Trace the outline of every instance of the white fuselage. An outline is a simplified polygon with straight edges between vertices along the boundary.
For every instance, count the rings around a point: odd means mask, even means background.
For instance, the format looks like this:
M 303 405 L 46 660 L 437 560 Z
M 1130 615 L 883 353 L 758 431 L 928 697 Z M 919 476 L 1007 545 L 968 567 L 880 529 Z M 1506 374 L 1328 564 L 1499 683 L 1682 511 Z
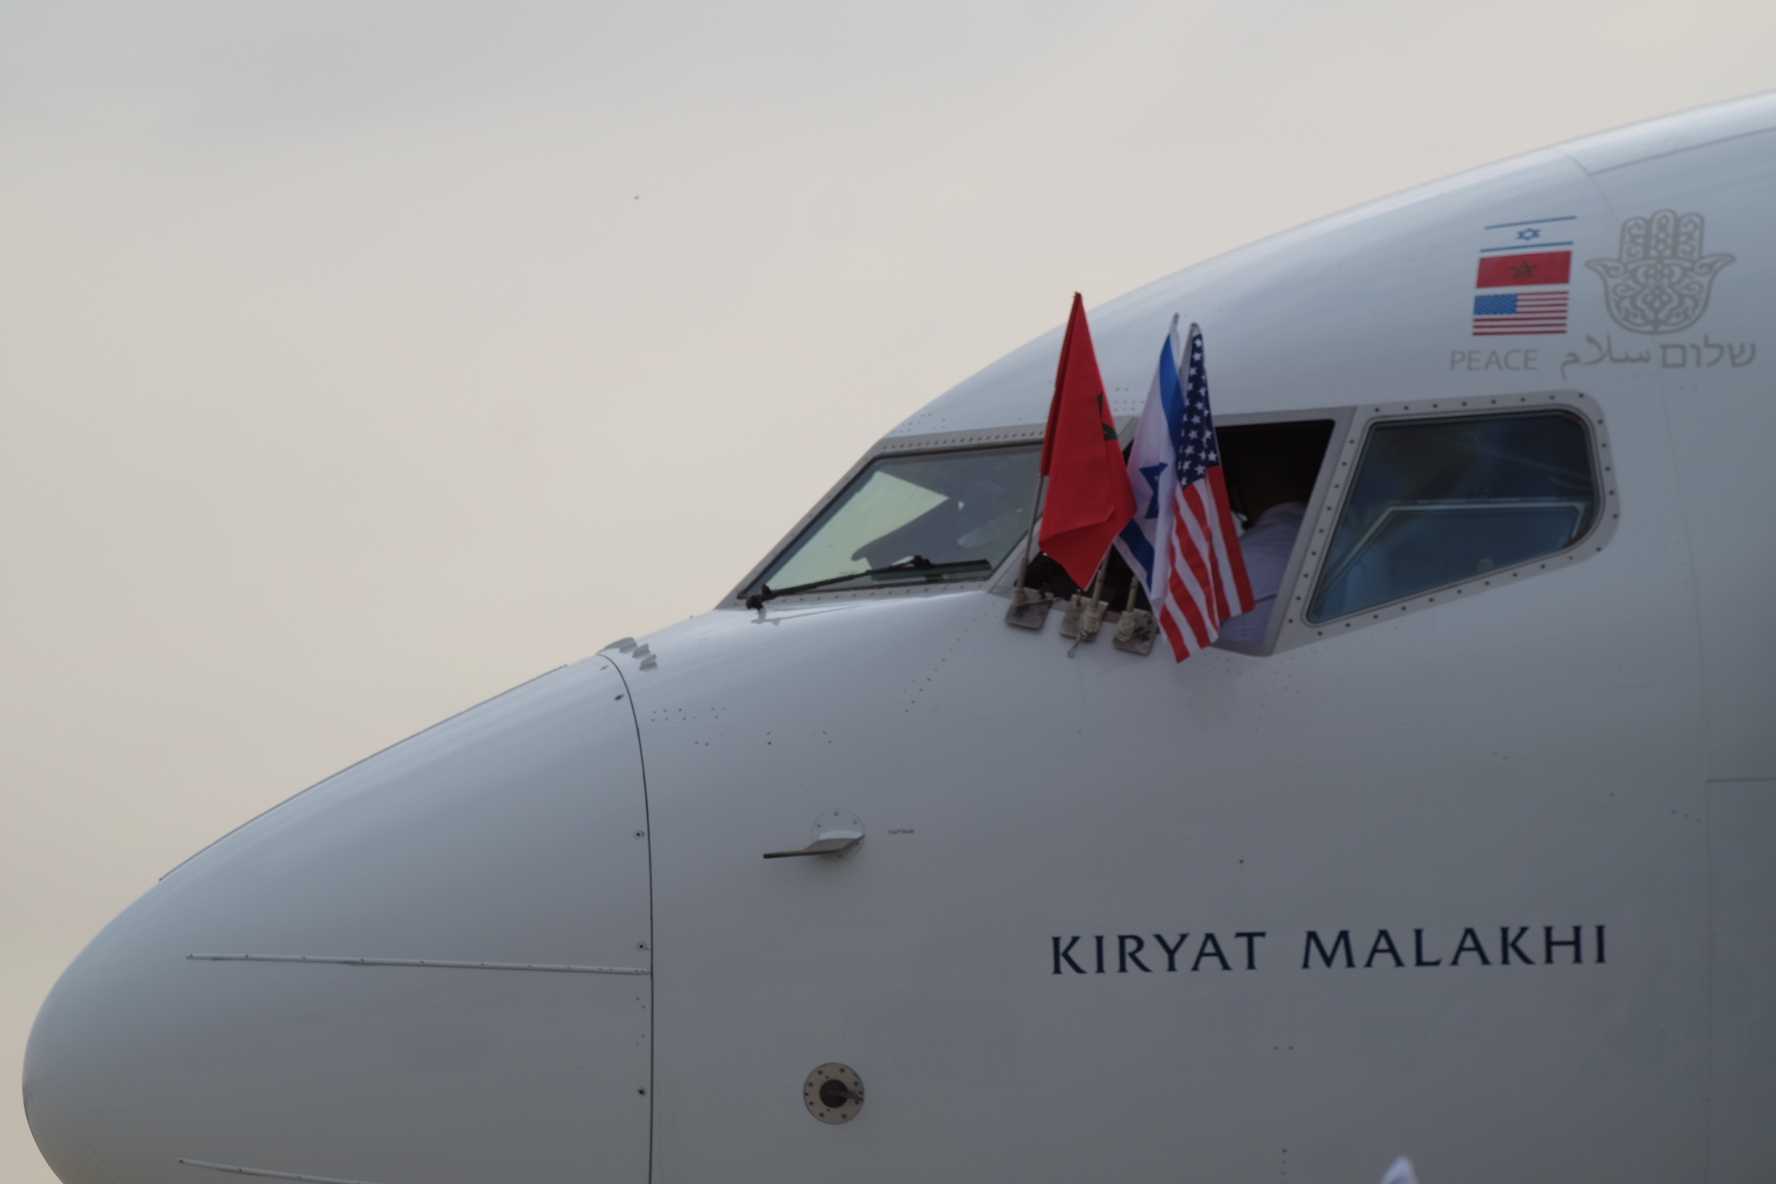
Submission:
M 815 592 L 747 610 L 738 602 L 539 678 L 348 769 L 229 835 L 170 874 L 93 940 L 43 1006 L 25 1065 L 26 1108 L 45 1156 L 67 1184 L 197 1181 L 220 1173 L 378 1183 L 531 1180 L 1374 1180 L 1402 1153 L 1426 1180 L 1763 1180 L 1776 1160 L 1771 909 L 1776 902 L 1775 632 L 1762 612 L 1776 557 L 1761 507 L 1776 503 L 1767 443 L 1776 437 L 1776 99 L 1757 99 L 1595 138 L 1414 191 L 1264 242 L 1151 285 L 1091 314 L 1114 412 L 1138 415 L 1161 337 L 1175 312 L 1201 323 L 1222 426 L 1314 415 L 1336 423 L 1269 641 L 1252 654 L 1216 649 L 1181 664 L 1005 626 L 1018 560 L 961 587 Z M 1328 623 L 1303 614 L 1367 431 L 1379 423 L 1494 414 L 1533 405 L 1579 416 L 1598 452 L 1599 523 L 1559 557 Z M 1059 339 L 1051 333 L 968 379 L 885 437 L 867 457 L 1041 439 Z M 1565 333 L 1476 335 L 1477 268 L 1487 227 L 1556 218 L 1574 261 Z M 1666 210 L 1702 216 L 1711 271 L 1696 315 L 1631 308 L 1608 287 L 1627 221 Z M 803 1080 L 831 1061 L 854 1068 L 868 1092 L 853 1122 L 812 1121 Z M 761 860 L 811 840 L 831 818 L 859 820 L 866 840 L 843 855 Z

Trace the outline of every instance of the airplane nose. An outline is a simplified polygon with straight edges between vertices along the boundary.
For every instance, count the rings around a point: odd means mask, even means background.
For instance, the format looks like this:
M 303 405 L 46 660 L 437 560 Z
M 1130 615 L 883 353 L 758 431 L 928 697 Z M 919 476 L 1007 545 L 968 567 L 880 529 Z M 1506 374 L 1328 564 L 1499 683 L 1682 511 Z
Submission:
M 43 1156 L 64 1184 L 196 1184 L 226 1175 L 363 1184 L 569 1178 L 644 1184 L 647 1172 L 652 1024 L 647 825 L 637 732 L 621 675 L 600 657 L 547 674 L 352 766 L 226 836 L 179 867 L 105 928 L 66 971 L 39 1011 L 22 1071 L 26 1117 Z

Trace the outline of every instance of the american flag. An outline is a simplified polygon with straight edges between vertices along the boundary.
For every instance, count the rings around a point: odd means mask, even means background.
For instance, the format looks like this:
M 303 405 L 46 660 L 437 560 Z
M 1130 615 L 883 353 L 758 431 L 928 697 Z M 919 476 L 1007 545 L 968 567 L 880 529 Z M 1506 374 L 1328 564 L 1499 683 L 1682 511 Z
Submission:
M 1218 635 L 1223 621 L 1253 610 L 1255 603 L 1233 521 L 1210 408 L 1202 335 L 1198 325 L 1191 324 L 1185 348 L 1183 414 L 1174 428 L 1176 487 L 1172 496 L 1170 540 L 1171 561 L 1168 583 L 1157 612 L 1178 662 L 1210 645 Z
M 1193 323 L 1182 351 L 1177 350 L 1175 318 L 1128 459 L 1128 474 L 1137 499 L 1137 518 L 1117 540 L 1117 547 L 1143 577 L 1159 623 L 1178 662 L 1212 644 L 1226 620 L 1252 610 L 1254 599 L 1233 522 L 1210 408 L 1201 330 Z M 1182 352 L 1181 368 L 1174 360 Z
M 1565 289 L 1552 292 L 1529 292 L 1509 294 L 1480 294 L 1474 298 L 1473 335 L 1524 335 L 1565 334 L 1567 327 L 1569 292 Z

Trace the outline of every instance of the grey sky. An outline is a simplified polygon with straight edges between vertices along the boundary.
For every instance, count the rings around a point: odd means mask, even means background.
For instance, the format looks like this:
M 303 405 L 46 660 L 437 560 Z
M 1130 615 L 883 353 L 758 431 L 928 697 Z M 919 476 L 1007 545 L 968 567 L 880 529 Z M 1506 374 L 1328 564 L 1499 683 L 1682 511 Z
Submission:
M 9 0 L 0 12 L 0 776 L 5 858 L 0 864 L 0 1060 L 16 1071 L 36 1005 L 79 946 L 168 867 L 243 818 L 364 753 L 540 670 L 708 607 L 873 439 L 934 394 L 1062 318 L 1075 287 L 1092 303 L 1243 242 L 1414 183 L 1593 130 L 1760 89 L 1776 52 L 1776 16 L 1767 3 L 1357 4 L 608 6 L 513 4 L 37 4 Z M 48 1182 L 15 1102 L 0 1119 L 0 1177 Z

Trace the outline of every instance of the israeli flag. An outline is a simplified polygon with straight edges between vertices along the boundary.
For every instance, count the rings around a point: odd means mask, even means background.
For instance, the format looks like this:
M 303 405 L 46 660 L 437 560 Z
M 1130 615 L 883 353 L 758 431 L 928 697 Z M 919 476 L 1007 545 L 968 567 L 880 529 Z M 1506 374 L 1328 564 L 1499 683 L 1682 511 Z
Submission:
M 1183 353 L 1179 333 L 1179 317 L 1175 314 L 1161 349 L 1156 371 L 1127 459 L 1127 473 L 1137 513 L 1112 544 L 1144 584 L 1150 605 L 1161 605 L 1170 572 L 1172 505 L 1177 492 L 1178 461 L 1173 442 L 1183 415 L 1184 399 L 1181 372 Z

